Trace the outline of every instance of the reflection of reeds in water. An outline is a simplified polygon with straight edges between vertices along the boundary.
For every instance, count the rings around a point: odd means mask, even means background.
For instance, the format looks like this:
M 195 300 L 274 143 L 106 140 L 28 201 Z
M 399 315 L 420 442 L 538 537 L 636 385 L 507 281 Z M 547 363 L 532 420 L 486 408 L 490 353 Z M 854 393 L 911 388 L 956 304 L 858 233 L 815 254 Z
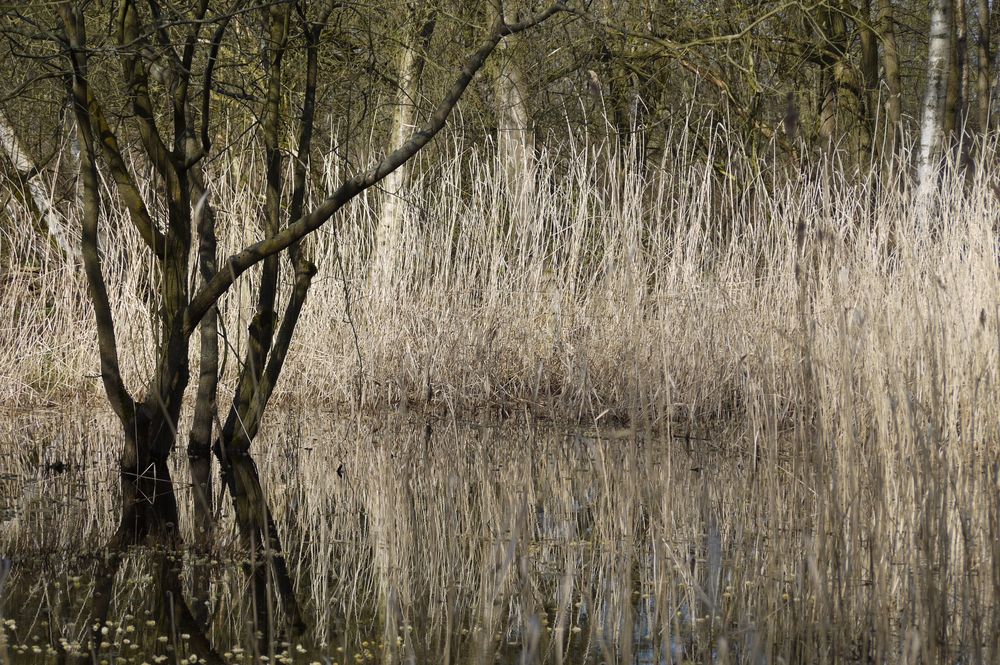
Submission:
M 531 662 L 694 660 L 815 662 L 898 661 L 914 656 L 926 662 L 991 662 L 998 653 L 993 595 L 998 581 L 996 479 L 985 448 L 945 449 L 933 443 L 934 419 L 909 407 L 896 406 L 899 419 L 891 439 L 837 435 L 838 447 L 830 445 L 841 414 L 810 414 L 809 437 L 792 432 L 759 441 L 758 454 L 742 429 L 719 433 L 711 441 L 539 432 L 513 426 L 474 427 L 441 420 L 428 435 L 423 426 L 391 420 L 376 430 L 290 415 L 279 417 L 257 443 L 262 483 L 283 541 L 300 604 L 310 629 L 300 646 L 314 655 L 329 654 L 339 662 L 354 662 L 354 654 L 388 662 L 493 662 L 494 656 Z M 101 460 L 32 487 L 39 466 L 30 449 L 43 446 L 53 429 L 35 422 L 33 439 L 19 440 L 21 453 L 5 456 L 5 472 L 18 479 L 5 485 L 4 499 L 18 516 L 5 524 L 0 547 L 15 559 L 3 611 L 18 623 L 7 642 L 21 644 L 27 631 L 45 636 L 37 617 L 45 615 L 58 636 L 80 636 L 78 609 L 89 588 L 87 552 L 93 552 L 111 527 L 87 516 L 114 484 L 101 485 Z M 245 627 L 253 612 L 228 502 L 223 502 L 221 541 L 212 553 L 209 638 L 219 653 L 253 642 Z M 147 551 L 128 553 L 113 593 L 112 618 L 158 616 L 149 580 L 158 571 Z M 62 451 L 72 460 L 82 446 L 108 454 L 107 435 L 77 433 L 62 420 L 50 427 L 69 434 Z M 82 502 L 61 502 L 68 486 L 94 494 Z M 137 635 L 156 650 L 161 623 Z M 184 484 L 184 463 L 175 470 L 179 486 Z M 4 453 L 14 433 L 3 431 Z

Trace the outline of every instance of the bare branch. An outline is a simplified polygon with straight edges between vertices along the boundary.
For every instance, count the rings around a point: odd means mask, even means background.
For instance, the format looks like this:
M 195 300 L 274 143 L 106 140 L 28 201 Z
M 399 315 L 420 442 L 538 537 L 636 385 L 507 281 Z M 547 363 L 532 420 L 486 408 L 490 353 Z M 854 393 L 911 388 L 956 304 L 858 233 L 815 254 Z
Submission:
M 80 11 L 66 2 L 58 7 L 69 47 L 69 56 L 73 70 L 72 89 L 76 119 L 81 148 L 81 177 L 84 187 L 84 199 L 82 242 L 82 253 L 87 280 L 96 320 L 102 379 L 108 399 L 114 411 L 123 422 L 129 422 L 134 418 L 136 403 L 123 384 L 120 370 L 114 322 L 106 284 L 103 277 L 98 240 L 98 227 L 100 200 L 93 132 L 88 111 L 87 61 L 83 49 L 85 42 L 84 23 Z
M 153 254 L 162 260 L 164 256 L 166 242 L 164 236 L 153 220 L 137 187 L 125 163 L 115 135 L 111 130 L 102 108 L 92 92 L 88 91 L 89 115 L 96 123 L 101 149 L 109 164 L 112 176 L 117 186 L 119 196 L 129 210 L 131 221 Z
M 459 75 L 433 113 L 427 123 L 408 140 L 385 157 L 369 170 L 346 181 L 316 208 L 272 236 L 251 245 L 228 259 L 213 279 L 194 296 L 185 313 L 184 332 L 188 335 L 192 334 L 198 323 L 209 309 L 232 285 L 237 277 L 259 262 L 286 249 L 294 243 L 324 225 L 332 216 L 357 195 L 380 181 L 415 155 L 439 133 L 471 82 L 504 37 L 521 32 L 537 25 L 567 8 L 563 0 L 559 0 L 544 10 L 523 21 L 511 25 L 497 20 L 487 37 L 465 63 Z

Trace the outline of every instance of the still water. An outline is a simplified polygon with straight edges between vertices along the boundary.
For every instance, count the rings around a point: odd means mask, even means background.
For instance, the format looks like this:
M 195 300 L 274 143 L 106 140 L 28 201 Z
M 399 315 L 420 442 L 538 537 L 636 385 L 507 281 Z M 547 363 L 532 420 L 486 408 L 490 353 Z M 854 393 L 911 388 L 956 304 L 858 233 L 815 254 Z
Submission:
M 298 631 L 279 592 L 278 573 L 264 563 L 267 593 L 254 596 L 250 573 L 253 555 L 239 538 L 227 489 L 212 486 L 216 514 L 209 544 L 195 546 L 186 456 L 175 452 L 173 475 L 182 543 L 169 547 L 153 542 L 115 552 L 107 549 L 121 515 L 117 462 L 119 435 L 108 418 L 82 414 L 9 416 L 0 429 L 0 663 L 251 663 L 524 663 L 857 662 L 904 653 L 909 607 L 905 590 L 885 582 L 871 566 L 874 522 L 835 523 L 821 515 L 823 484 L 809 466 L 790 458 L 763 464 L 750 457 L 751 446 L 721 445 L 718 440 L 590 429 L 387 418 L 374 423 L 311 413 L 279 413 L 254 445 L 254 458 L 303 625 Z

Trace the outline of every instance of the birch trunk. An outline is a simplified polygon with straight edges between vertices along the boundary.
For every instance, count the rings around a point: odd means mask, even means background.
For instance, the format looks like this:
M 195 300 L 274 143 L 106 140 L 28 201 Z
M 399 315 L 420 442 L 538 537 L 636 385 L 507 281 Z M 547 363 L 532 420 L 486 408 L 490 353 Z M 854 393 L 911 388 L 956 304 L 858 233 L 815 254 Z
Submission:
M 0 111 L 0 146 L 21 181 L 25 183 L 28 195 L 42 226 L 64 257 L 74 262 L 80 258 L 80 251 L 71 240 L 63 220 L 52 204 L 52 199 L 31 159 L 22 148 L 11 123 L 4 114 Z
M 919 143 L 917 180 L 921 197 L 932 190 L 939 163 L 944 123 L 944 108 L 951 53 L 951 43 L 950 0 L 932 0 L 931 7 L 927 70 L 927 81 L 922 104 Z

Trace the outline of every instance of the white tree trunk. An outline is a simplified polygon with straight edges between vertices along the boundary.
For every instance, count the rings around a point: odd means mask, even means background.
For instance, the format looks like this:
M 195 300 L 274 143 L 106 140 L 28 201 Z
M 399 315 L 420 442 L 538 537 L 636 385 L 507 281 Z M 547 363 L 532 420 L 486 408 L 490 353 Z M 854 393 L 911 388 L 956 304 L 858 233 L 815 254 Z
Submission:
M 382 201 L 377 232 L 378 258 L 384 260 L 386 251 L 397 246 L 402 227 L 404 186 L 406 179 L 407 168 L 402 166 L 384 178 Z M 412 48 L 404 47 L 399 59 L 400 84 L 392 120 L 390 141 L 389 145 L 393 148 L 402 144 L 413 131 L 415 116 L 416 83 L 412 76 L 415 54 Z
M 389 140 L 390 150 L 400 146 L 409 138 L 417 124 L 417 105 L 419 94 L 419 80 L 423 69 L 424 53 L 434 28 L 434 18 L 423 9 L 423 3 L 413 3 L 410 14 L 417 29 L 405 42 L 399 55 L 397 72 L 399 81 Z M 403 225 L 406 212 L 405 193 L 408 170 L 405 164 L 384 178 L 382 187 L 383 191 L 373 259 L 376 271 L 383 274 L 392 274 L 392 265 L 402 243 Z
M 27 192 L 41 217 L 41 223 L 65 257 L 75 261 L 79 256 L 79 250 L 70 240 L 65 224 L 57 210 L 53 207 L 51 197 L 39 173 L 32 173 L 35 167 L 27 153 L 22 149 L 12 125 L 4 114 L 0 111 L 0 147 L 17 172 L 26 178 Z
M 951 52 L 950 0 L 932 0 L 930 8 L 930 31 L 928 52 L 927 81 L 922 107 L 918 159 L 918 191 L 923 199 L 933 189 L 936 175 L 939 165 L 942 143 L 945 97 Z
M 501 59 L 501 69 L 495 81 L 495 89 L 498 123 L 498 149 L 510 182 L 525 186 L 530 179 L 534 164 L 534 136 L 524 94 L 524 86 L 520 71 L 509 55 L 510 44 L 505 41 L 500 44 L 500 49 L 504 54 Z

